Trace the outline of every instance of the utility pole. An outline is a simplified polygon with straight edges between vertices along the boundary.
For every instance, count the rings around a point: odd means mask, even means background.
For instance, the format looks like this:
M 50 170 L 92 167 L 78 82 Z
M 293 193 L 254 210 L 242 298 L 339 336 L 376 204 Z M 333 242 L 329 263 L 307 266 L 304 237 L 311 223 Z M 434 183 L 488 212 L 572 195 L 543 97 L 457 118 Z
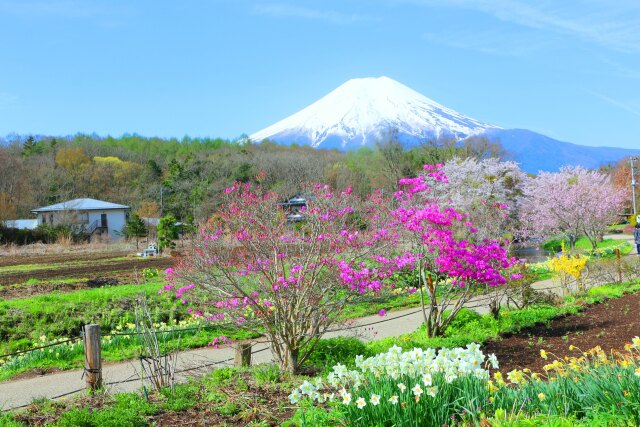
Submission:
M 629 162 L 630 160 L 631 178 L 632 200 L 633 215 L 636 216 L 637 214 L 636 197 L 636 193 L 635 188 L 637 184 L 635 178 L 634 161 L 639 159 L 635 157 L 630 157 Z
M 161 184 L 160 191 L 160 217 L 163 217 L 164 212 L 163 197 L 163 187 Z

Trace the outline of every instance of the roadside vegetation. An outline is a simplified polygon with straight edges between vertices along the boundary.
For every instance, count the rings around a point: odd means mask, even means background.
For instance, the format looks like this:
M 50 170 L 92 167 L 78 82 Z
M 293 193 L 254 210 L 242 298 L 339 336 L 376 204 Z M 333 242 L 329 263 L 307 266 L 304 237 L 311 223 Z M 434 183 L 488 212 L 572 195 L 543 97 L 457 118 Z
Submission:
M 443 337 L 430 339 L 420 330 L 404 336 L 365 343 L 349 337 L 321 340 L 305 368 L 315 376 L 292 376 L 273 365 L 260 365 L 250 368 L 220 368 L 199 379 L 175 386 L 175 390 L 161 389 L 146 396 L 140 393 L 109 394 L 78 398 L 67 402 L 37 401 L 27 409 L 0 417 L 0 425 L 21 426 L 39 419 L 41 424 L 62 426 L 81 425 L 175 425 L 189 419 L 215 425 L 295 426 L 358 425 L 386 425 L 403 402 L 414 416 L 397 418 L 399 425 L 410 425 L 425 416 L 445 417 L 453 425 L 511 426 L 546 425 L 552 426 L 635 425 L 640 415 L 636 394 L 640 391 L 640 375 L 633 370 L 640 369 L 640 340 L 628 343 L 625 351 L 614 357 L 600 349 L 589 351 L 565 346 L 568 359 L 541 351 L 548 368 L 536 373 L 521 369 L 505 372 L 494 366 L 474 349 L 473 343 L 500 342 L 499 337 L 537 325 L 548 325 L 551 319 L 573 315 L 589 310 L 592 304 L 600 304 L 640 291 L 640 281 L 595 287 L 583 294 L 565 298 L 561 305 L 541 304 L 520 310 L 504 311 L 499 319 L 464 309 Z M 421 376 L 407 372 L 394 379 L 388 376 L 392 369 L 389 360 L 376 369 L 376 361 L 387 360 L 390 354 L 406 357 L 418 348 L 423 355 L 432 349 L 464 347 L 455 355 L 483 361 L 477 365 L 478 376 L 459 371 L 451 382 L 445 377 L 454 373 L 434 370 L 426 384 Z M 354 390 L 351 371 L 362 371 L 361 386 Z M 365 374 L 372 369 L 385 371 L 382 377 Z M 358 408 L 358 398 L 363 396 L 364 407 Z M 606 378 L 621 378 L 617 381 L 602 381 Z M 623 411 L 612 412 L 612 404 Z M 397 383 L 406 385 L 406 389 L 399 389 Z M 398 406 L 392 401 L 395 395 L 398 399 Z M 332 393 L 334 402 L 327 397 Z

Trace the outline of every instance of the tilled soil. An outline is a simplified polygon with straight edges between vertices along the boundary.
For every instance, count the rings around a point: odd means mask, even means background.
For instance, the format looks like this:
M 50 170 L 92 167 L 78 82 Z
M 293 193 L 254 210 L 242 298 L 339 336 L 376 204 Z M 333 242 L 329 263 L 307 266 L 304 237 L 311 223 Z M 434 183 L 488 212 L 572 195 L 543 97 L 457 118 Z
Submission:
M 129 252 L 116 251 L 114 252 L 84 253 L 70 253 L 48 254 L 44 255 L 40 254 L 16 255 L 6 255 L 0 256 L 0 267 L 16 265 L 39 264 L 56 263 L 60 263 L 72 261 L 89 261 L 109 259 L 128 256 Z
M 631 342 L 632 337 L 640 336 L 640 292 L 589 306 L 579 314 L 557 318 L 546 324 L 540 324 L 513 334 L 505 334 L 500 340 L 489 342 L 482 347 L 485 354 L 495 353 L 500 363 L 500 370 L 505 373 L 515 369 L 528 368 L 535 372 L 543 372 L 543 366 L 549 363 L 551 359 L 567 356 L 577 356 L 576 351 L 570 351 L 568 346 L 573 345 L 584 352 L 598 345 L 606 352 L 613 350 L 623 351 L 624 345 Z M 540 350 L 544 350 L 550 354 L 549 360 L 541 359 Z
M 8 299 L 19 298 L 48 293 L 54 290 L 71 291 L 91 287 L 87 280 L 106 277 L 115 278 L 121 283 L 134 283 L 136 272 L 140 275 L 143 269 L 148 268 L 164 269 L 175 265 L 176 259 L 167 257 L 157 257 L 148 259 L 134 258 L 113 262 L 104 262 L 113 257 L 112 253 L 109 257 L 93 258 L 95 264 L 84 263 L 79 265 L 70 264 L 64 267 L 49 270 L 41 269 L 24 272 L 6 273 L 0 273 L 0 298 Z M 27 285 L 23 283 L 30 279 L 46 280 L 65 279 L 72 279 L 75 278 L 84 279 L 77 282 L 58 284 L 47 284 Z M 38 259 L 37 264 L 46 262 Z M 79 259 L 73 258 L 74 262 Z M 58 258 L 57 262 L 61 262 Z

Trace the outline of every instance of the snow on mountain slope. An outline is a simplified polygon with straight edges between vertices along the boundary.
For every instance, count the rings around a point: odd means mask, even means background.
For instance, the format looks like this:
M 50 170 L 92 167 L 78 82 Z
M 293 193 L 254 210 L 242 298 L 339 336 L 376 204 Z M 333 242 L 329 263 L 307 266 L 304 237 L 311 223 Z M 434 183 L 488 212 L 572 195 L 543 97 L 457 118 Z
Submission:
M 459 139 L 500 128 L 465 116 L 430 99 L 402 84 L 387 77 L 351 79 L 316 102 L 296 113 L 250 136 L 255 141 L 270 139 L 280 143 L 288 144 L 293 143 L 306 144 L 316 147 L 349 149 L 372 143 L 392 129 L 396 131 L 401 139 L 411 141 L 448 135 Z

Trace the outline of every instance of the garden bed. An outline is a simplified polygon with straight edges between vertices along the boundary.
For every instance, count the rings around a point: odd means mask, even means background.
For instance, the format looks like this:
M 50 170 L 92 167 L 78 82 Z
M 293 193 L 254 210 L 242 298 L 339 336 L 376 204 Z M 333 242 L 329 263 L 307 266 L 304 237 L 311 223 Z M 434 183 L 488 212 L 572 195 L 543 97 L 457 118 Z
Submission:
M 141 270 L 145 268 L 152 268 L 163 269 L 175 265 L 175 259 L 166 257 L 160 257 L 144 259 L 140 258 L 122 259 L 108 258 L 98 258 L 94 260 L 85 260 L 53 264 L 48 268 L 39 268 L 44 263 L 24 264 L 15 264 L 16 270 L 0 271 L 0 284 L 1 288 L 0 295 L 3 299 L 12 298 L 17 298 L 34 295 L 33 290 L 21 289 L 28 280 L 50 281 L 56 279 L 85 278 L 89 277 L 104 276 L 116 277 L 125 283 L 130 283 L 136 269 Z M 35 293 L 40 294 L 49 292 L 54 289 L 44 287 Z
M 543 372 L 543 366 L 550 362 L 541 358 L 539 350 L 545 350 L 549 354 L 549 359 L 561 358 L 576 355 L 568 347 L 572 345 L 584 351 L 599 346 L 608 353 L 612 350 L 623 350 L 625 343 L 631 342 L 632 338 L 640 335 L 640 293 L 632 293 L 617 299 L 610 299 L 588 306 L 578 314 L 563 316 L 545 323 L 526 328 L 516 333 L 504 334 L 500 340 L 490 341 L 483 346 L 483 350 L 486 354 L 495 353 L 500 363 L 500 370 L 505 373 L 514 369 L 530 368 L 532 371 Z

